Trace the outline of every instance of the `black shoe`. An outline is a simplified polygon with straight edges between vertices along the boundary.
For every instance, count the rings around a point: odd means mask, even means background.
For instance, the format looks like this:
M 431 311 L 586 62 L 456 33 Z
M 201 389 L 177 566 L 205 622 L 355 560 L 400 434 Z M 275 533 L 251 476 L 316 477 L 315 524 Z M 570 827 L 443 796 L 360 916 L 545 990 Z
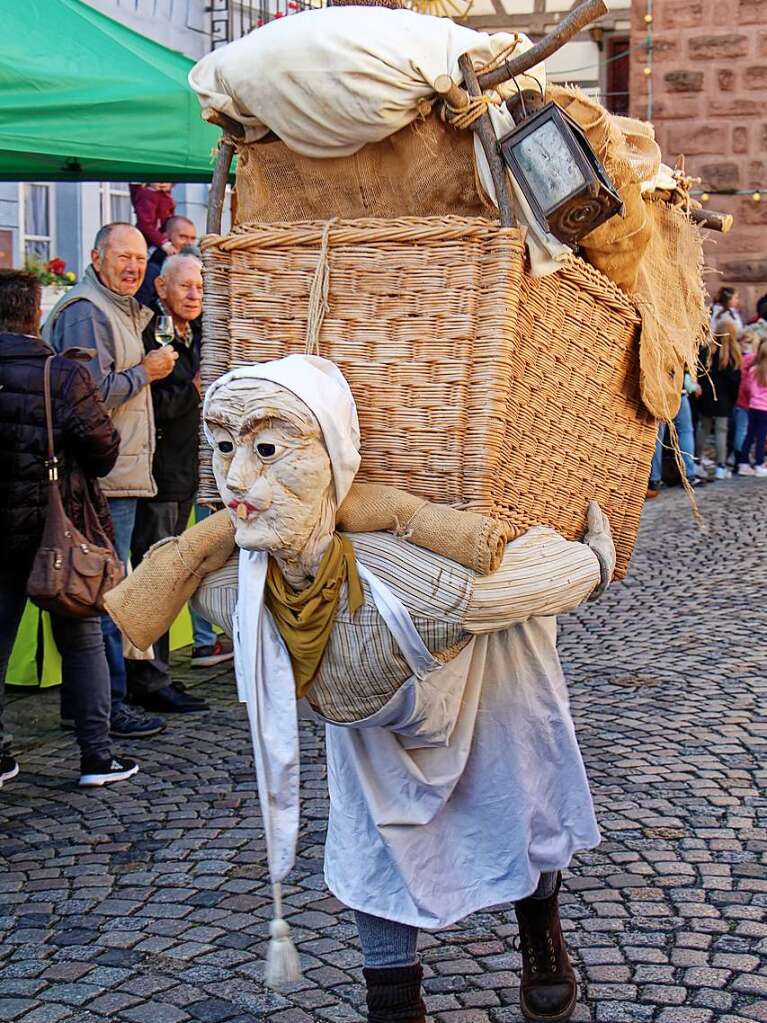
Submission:
M 205 700 L 191 695 L 179 683 L 173 683 L 153 692 L 137 694 L 133 699 L 147 710 L 154 712 L 169 713 L 190 713 L 210 710 L 209 706 Z
M 0 789 L 3 783 L 15 777 L 19 772 L 19 766 L 15 758 L 10 755 L 2 755 L 0 758 Z
M 138 763 L 133 759 L 124 757 L 119 760 L 115 757 L 103 758 L 91 756 L 81 758 L 81 770 L 79 785 L 83 787 L 93 787 L 107 785 L 126 780 L 136 774 L 139 769 Z
M 516 903 L 514 908 L 518 923 L 523 966 L 520 988 L 520 1001 L 523 1017 L 532 1023 L 566 1023 L 574 1012 L 577 996 L 577 983 L 569 958 L 562 933 L 558 908 L 558 894 L 561 883 L 561 872 L 558 876 L 555 891 L 546 898 L 529 897 Z
M 114 737 L 127 738 L 142 738 L 156 735 L 166 730 L 167 724 L 162 718 L 150 717 L 125 705 L 121 704 L 113 714 L 110 725 L 110 735 Z

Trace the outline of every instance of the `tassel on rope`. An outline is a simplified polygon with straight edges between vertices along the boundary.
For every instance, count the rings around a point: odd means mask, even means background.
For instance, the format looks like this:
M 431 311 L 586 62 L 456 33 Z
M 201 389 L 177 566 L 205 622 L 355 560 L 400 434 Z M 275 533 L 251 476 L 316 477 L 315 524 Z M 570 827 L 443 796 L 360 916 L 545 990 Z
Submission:
M 267 955 L 265 982 L 270 989 L 279 989 L 301 979 L 301 969 L 298 954 L 291 937 L 290 927 L 283 917 L 281 884 L 276 881 L 273 885 L 274 916 L 270 924 L 270 939 Z

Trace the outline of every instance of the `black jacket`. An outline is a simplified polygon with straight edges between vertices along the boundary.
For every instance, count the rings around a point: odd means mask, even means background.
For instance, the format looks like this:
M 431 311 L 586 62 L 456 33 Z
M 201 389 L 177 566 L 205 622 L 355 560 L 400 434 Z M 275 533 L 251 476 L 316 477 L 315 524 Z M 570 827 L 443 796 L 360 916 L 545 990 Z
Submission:
M 720 370 L 720 352 L 717 348 L 714 352 L 708 367 L 705 351 L 701 352 L 698 382 L 702 390 L 697 402 L 699 415 L 714 417 L 728 417 L 733 410 L 737 399 L 740 383 L 741 371 L 731 365 Z
M 47 439 L 43 393 L 43 371 L 45 359 L 54 352 L 42 340 L 24 335 L 0 333 L 0 571 L 28 571 L 40 540 L 47 508 Z M 82 363 L 60 357 L 54 362 L 51 376 L 55 450 L 59 463 L 59 476 L 66 510 L 78 528 L 84 528 L 83 501 L 85 494 L 89 494 L 105 531 L 111 538 L 112 530 L 108 507 L 95 478 L 107 475 L 116 463 L 120 440 L 88 370 Z
M 158 489 L 153 501 L 185 501 L 192 497 L 198 489 L 199 464 L 199 434 L 201 411 L 201 398 L 193 381 L 199 371 L 202 327 L 199 319 L 191 324 L 192 340 L 189 346 L 177 337 L 171 342 L 179 356 L 171 375 L 151 384 L 155 420 L 156 444 L 152 471 Z M 154 338 L 154 320 L 144 330 L 144 345 L 147 352 L 159 347 Z
M 139 290 L 134 297 L 137 301 L 146 306 L 155 309 L 158 296 L 155 287 L 155 280 L 160 274 L 167 255 L 162 248 L 156 248 L 148 260 L 144 279 Z

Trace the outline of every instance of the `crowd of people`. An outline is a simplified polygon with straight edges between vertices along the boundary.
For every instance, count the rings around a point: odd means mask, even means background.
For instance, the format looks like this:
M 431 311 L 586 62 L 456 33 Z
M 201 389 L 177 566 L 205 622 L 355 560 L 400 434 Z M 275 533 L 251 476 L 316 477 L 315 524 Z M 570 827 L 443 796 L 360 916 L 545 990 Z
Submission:
M 154 543 L 183 531 L 193 513 L 199 518 L 207 512 L 196 506 L 201 389 L 200 378 L 202 267 L 193 221 L 177 215 L 168 183 L 132 187 L 137 224 L 111 223 L 99 229 L 85 273 L 53 309 L 40 331 L 40 283 L 28 271 L 0 270 L 0 660 L 0 786 L 19 772 L 3 729 L 3 695 L 6 672 L 26 600 L 26 581 L 41 539 L 47 508 L 47 438 L 42 369 L 50 355 L 80 348 L 88 362 L 64 357 L 53 360 L 51 373 L 54 443 L 66 509 L 76 528 L 85 530 L 82 494 L 88 493 L 123 565 L 135 566 Z M 147 653 L 132 649 L 108 614 L 78 620 L 52 615 L 53 634 L 62 659 L 61 726 L 74 729 L 81 752 L 80 785 L 101 785 L 123 780 L 139 770 L 135 760 L 112 753 L 111 738 L 136 739 L 157 735 L 167 728 L 165 714 L 203 712 L 209 706 L 172 679 L 168 634 Z M 193 612 L 192 667 L 210 667 L 233 657 L 231 641 Z
M 722 287 L 711 310 L 710 340 L 701 347 L 696 372 L 685 373 L 679 410 L 673 422 L 677 435 L 687 481 L 691 487 L 698 487 L 736 475 L 766 478 L 765 449 L 767 442 L 767 294 L 757 302 L 756 315 L 747 325 L 742 318 L 737 289 Z M 673 480 L 677 469 L 670 458 L 668 470 L 664 470 L 664 452 L 669 450 L 666 424 L 661 424 L 651 469 L 648 497 L 656 497 L 665 478 Z

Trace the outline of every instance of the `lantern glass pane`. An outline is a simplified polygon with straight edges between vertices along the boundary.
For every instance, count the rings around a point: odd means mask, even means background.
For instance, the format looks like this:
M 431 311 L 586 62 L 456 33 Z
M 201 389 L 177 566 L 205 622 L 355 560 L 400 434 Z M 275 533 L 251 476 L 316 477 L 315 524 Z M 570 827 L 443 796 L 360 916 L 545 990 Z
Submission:
M 587 183 L 570 150 L 553 121 L 547 121 L 514 145 L 514 153 L 531 189 L 545 212 L 550 211 L 571 195 L 578 191 Z

